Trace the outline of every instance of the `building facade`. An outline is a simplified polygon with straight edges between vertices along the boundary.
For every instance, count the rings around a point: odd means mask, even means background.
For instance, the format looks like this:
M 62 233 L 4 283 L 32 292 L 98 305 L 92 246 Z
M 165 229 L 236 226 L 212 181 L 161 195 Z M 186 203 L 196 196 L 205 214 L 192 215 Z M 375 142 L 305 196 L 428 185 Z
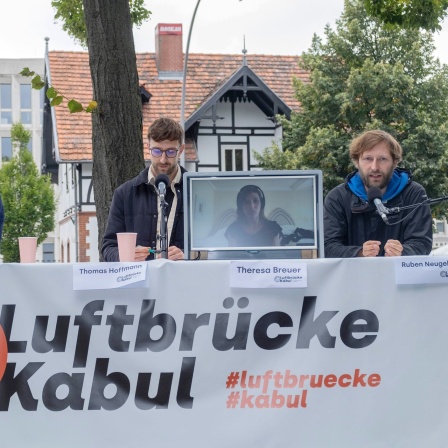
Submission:
M 295 96 L 294 78 L 308 83 L 308 74 L 298 67 L 299 56 L 249 55 L 244 51 L 241 55 L 218 54 L 190 54 L 186 82 L 185 113 L 185 137 L 186 149 L 183 164 L 188 171 L 245 171 L 258 169 L 253 152 L 261 152 L 275 141 L 279 144 L 283 130 L 276 120 L 278 114 L 288 116 L 300 106 Z M 62 262 L 98 262 L 98 237 L 92 181 L 91 117 L 87 114 L 70 114 L 66 107 L 44 107 L 43 159 L 47 169 L 58 183 L 60 192 L 58 217 L 59 231 L 58 251 Z M 180 121 L 181 96 L 183 77 L 182 24 L 159 24 L 156 28 L 156 52 L 137 54 L 137 68 L 139 74 L 143 121 L 143 140 L 150 124 L 157 118 L 166 116 Z M 93 98 L 87 52 L 50 51 L 45 56 L 46 83 L 86 104 Z M 145 160 L 150 158 L 145 147 Z
M 45 69 L 44 58 L 39 59 L 0 59 L 0 166 L 13 157 L 13 147 L 11 139 L 11 128 L 13 123 L 21 122 L 25 128 L 31 133 L 31 139 L 28 147 L 40 172 L 42 169 L 42 137 L 43 123 L 44 91 L 32 89 L 30 77 L 25 77 L 18 74 L 26 67 L 39 74 L 43 75 Z M 57 232 L 57 227 L 38 248 L 37 261 L 46 262 L 58 261 L 58 257 L 55 253 L 55 240 Z

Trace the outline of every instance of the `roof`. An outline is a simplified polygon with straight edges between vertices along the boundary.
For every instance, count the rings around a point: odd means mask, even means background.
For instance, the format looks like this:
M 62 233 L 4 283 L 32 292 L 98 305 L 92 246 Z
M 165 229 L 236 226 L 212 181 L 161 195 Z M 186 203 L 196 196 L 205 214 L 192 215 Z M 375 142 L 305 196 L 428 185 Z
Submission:
M 237 70 L 242 66 L 243 55 L 209 54 L 189 54 L 186 87 L 185 110 L 186 120 Z M 158 117 L 167 116 L 180 121 L 180 110 L 182 87 L 182 79 L 159 79 L 154 53 L 137 54 L 137 67 L 141 84 L 152 96 L 149 102 L 142 105 L 143 117 L 143 128 L 145 133 L 150 124 Z M 298 67 L 298 56 L 256 55 L 246 55 L 247 66 L 287 105 L 293 110 L 298 110 L 299 106 L 293 85 L 293 77 L 307 82 L 309 78 L 307 72 Z M 50 82 L 57 90 L 85 105 L 93 99 L 89 65 L 87 52 L 70 52 L 52 51 L 48 53 Z M 59 157 L 59 161 L 88 161 L 92 160 L 91 139 L 91 119 L 90 114 L 79 113 L 71 115 L 66 107 L 55 107 L 54 112 L 56 120 Z

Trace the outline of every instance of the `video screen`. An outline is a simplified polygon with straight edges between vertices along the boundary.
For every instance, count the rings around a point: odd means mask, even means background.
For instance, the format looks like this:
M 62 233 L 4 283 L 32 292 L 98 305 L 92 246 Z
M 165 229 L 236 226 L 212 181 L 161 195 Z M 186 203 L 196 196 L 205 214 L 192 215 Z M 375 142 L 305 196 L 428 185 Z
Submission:
M 184 195 L 185 231 L 187 250 L 196 251 L 235 251 L 256 253 L 260 251 L 283 251 L 303 249 L 319 249 L 319 224 L 321 201 L 321 171 L 257 171 L 256 172 L 208 173 L 185 173 L 184 177 L 185 187 Z

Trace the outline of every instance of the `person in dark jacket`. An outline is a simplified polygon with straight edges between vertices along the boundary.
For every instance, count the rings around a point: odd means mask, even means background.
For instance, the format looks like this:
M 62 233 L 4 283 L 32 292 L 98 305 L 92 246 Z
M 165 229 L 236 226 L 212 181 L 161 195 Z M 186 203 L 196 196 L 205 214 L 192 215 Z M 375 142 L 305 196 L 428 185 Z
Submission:
M 241 188 L 237 196 L 237 219 L 227 229 L 225 233 L 229 246 L 240 247 L 280 246 L 282 234 L 282 227 L 275 221 L 268 220 L 265 216 L 264 212 L 265 206 L 265 196 L 261 188 L 255 185 L 247 185 Z
M 432 248 L 432 219 L 429 205 L 424 202 L 428 200 L 424 187 L 413 181 L 410 172 L 396 167 L 402 158 L 402 147 L 389 133 L 378 130 L 371 130 L 362 134 L 352 141 L 350 148 L 350 156 L 357 170 L 349 175 L 343 183 L 329 192 L 324 201 L 324 228 L 325 256 L 329 258 L 372 257 L 377 256 L 428 255 Z M 369 191 L 379 191 L 379 197 L 388 212 L 395 207 L 401 210 L 381 217 L 372 201 Z M 418 206 L 402 210 L 404 206 L 423 204 Z
M 154 184 L 156 178 L 160 173 L 168 176 L 170 184 L 165 193 L 167 224 L 167 258 L 171 260 L 179 260 L 184 258 L 184 240 L 182 186 L 182 175 L 185 170 L 179 166 L 179 158 L 184 149 L 182 128 L 178 122 L 168 118 L 161 118 L 154 121 L 147 132 L 151 165 L 143 170 L 139 175 L 118 187 L 114 193 L 109 214 L 107 226 L 103 239 L 102 250 L 103 259 L 110 262 L 119 261 L 117 238 L 116 233 L 121 232 L 137 232 L 137 244 L 134 261 L 140 261 L 153 259 L 155 254 L 160 250 L 160 241 L 158 237 L 160 233 L 160 200 Z

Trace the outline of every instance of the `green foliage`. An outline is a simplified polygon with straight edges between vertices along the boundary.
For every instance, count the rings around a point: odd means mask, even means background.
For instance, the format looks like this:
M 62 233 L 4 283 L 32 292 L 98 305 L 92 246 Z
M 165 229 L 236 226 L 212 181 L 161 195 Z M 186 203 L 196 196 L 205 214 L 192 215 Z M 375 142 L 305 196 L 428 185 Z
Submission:
M 447 163 L 448 147 L 448 69 L 433 58 L 434 47 L 431 33 L 386 27 L 367 15 L 361 0 L 346 1 L 345 11 L 337 23 L 335 32 L 329 27 L 325 28 L 326 42 L 314 35 L 311 48 L 302 55 L 301 67 L 310 72 L 310 83 L 295 82 L 296 95 L 301 104 L 300 112 L 292 114 L 290 121 L 279 117 L 284 133 L 282 144 L 286 156 L 275 161 L 279 149 L 271 146 L 257 159 L 263 168 L 283 169 L 287 166 L 297 169 L 321 169 L 324 174 L 324 188 L 326 192 L 341 182 L 353 168 L 348 155 L 348 147 L 354 137 L 367 129 L 382 129 L 394 135 L 403 147 L 404 159 L 401 166 L 412 170 L 415 180 L 424 185 L 430 198 L 448 194 L 448 167 Z M 443 205 L 434 210 L 442 214 L 447 207 Z
M 11 127 L 11 139 L 13 147 L 17 149 L 27 149 L 29 143 L 31 139 L 31 133 L 25 129 L 23 125 L 19 122 L 17 123 L 13 123 Z
M 62 21 L 62 29 L 68 33 L 73 39 L 77 41 L 85 48 L 87 47 L 87 34 L 85 22 L 83 4 L 82 0 L 53 0 L 51 3 L 56 12 L 54 19 Z M 129 0 L 131 19 L 132 23 L 139 26 L 150 17 L 151 12 L 144 7 L 144 0 Z
M 69 99 L 64 95 L 58 91 L 55 87 L 49 85 L 46 94 L 47 97 L 50 101 L 50 106 L 56 106 L 60 105 L 65 98 L 68 102 L 67 107 L 71 113 L 84 112 L 91 112 L 96 111 L 98 106 L 96 101 L 91 100 L 86 108 L 80 103 L 73 99 Z M 40 90 L 45 87 L 45 83 L 40 75 L 36 74 L 34 71 L 30 71 L 28 67 L 25 67 L 20 73 L 21 76 L 29 77 L 33 77 L 31 82 L 32 88 L 36 90 Z
M 441 29 L 440 22 L 447 16 L 448 0 L 364 0 L 364 4 L 368 13 L 373 17 L 378 19 L 388 25 L 397 26 L 408 29 L 422 29 L 433 32 Z
M 298 162 L 302 165 L 302 169 L 316 169 L 317 165 L 325 174 L 324 194 L 330 188 L 342 182 L 346 174 L 350 169 L 350 161 L 347 149 L 347 138 L 345 134 L 341 134 L 331 125 L 321 128 L 312 128 L 303 146 L 298 149 L 297 154 Z
M 266 149 L 260 154 L 254 152 L 254 157 L 262 164 L 264 169 L 285 169 L 295 169 L 296 161 L 296 157 L 295 153 L 288 151 L 283 152 L 281 148 L 274 142 L 272 147 Z
M 48 233 L 54 229 L 54 217 L 56 205 L 54 194 L 48 175 L 40 175 L 31 154 L 26 148 L 31 136 L 29 132 L 25 130 L 21 123 L 17 123 L 12 126 L 11 136 L 16 154 L 10 161 L 4 162 L 0 171 L 0 191 L 4 205 L 5 217 L 1 250 L 4 257 L 4 262 L 19 262 L 18 236 L 37 236 L 39 245 L 44 241 Z

